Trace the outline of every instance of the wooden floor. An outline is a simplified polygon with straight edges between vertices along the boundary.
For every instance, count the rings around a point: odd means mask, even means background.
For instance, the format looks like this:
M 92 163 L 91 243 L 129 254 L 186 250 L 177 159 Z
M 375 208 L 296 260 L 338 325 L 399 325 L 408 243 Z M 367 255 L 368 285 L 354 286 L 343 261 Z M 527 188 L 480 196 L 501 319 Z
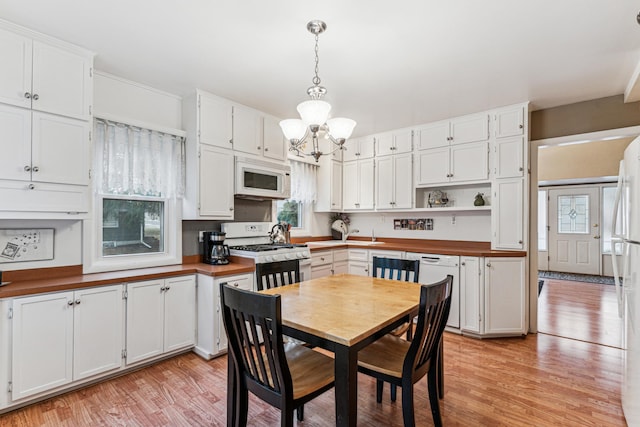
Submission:
M 620 348 L 622 341 L 622 322 L 619 316 L 615 288 L 615 286 L 589 283 L 550 279 L 545 279 L 545 283 L 539 296 L 538 305 L 538 328 L 539 332 Z
M 530 335 L 525 338 L 481 340 L 445 333 L 445 397 L 441 404 L 444 426 L 626 426 L 620 405 L 621 349 L 543 334 Z M 191 352 L 145 369 L 0 416 L 0 426 L 225 426 L 226 402 L 226 356 L 207 363 Z M 375 403 L 375 382 L 362 374 L 359 379 L 358 417 L 360 426 L 402 426 L 401 399 L 394 403 L 390 403 L 387 387 L 381 404 Z M 333 389 L 306 405 L 304 426 L 335 426 Z M 279 412 L 251 396 L 248 419 L 250 426 L 279 426 Z M 425 378 L 416 385 L 416 422 L 418 426 L 432 426 Z

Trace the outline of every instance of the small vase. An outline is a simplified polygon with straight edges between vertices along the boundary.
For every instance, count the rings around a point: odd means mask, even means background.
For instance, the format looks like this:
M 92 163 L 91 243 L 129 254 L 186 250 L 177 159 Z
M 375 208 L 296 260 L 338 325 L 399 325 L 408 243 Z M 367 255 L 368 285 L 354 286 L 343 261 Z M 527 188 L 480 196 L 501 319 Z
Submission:
M 335 240 L 341 240 L 342 238 L 342 233 L 338 231 L 332 229 L 331 232 L 332 238 Z

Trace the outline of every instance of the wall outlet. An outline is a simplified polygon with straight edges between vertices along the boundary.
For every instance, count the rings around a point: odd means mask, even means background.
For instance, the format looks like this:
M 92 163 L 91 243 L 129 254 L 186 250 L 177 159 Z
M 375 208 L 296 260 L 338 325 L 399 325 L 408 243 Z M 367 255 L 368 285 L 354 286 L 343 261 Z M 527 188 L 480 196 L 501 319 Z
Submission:
M 386 219 L 384 214 L 382 215 L 380 215 L 380 222 L 383 223 L 385 222 L 385 218 Z

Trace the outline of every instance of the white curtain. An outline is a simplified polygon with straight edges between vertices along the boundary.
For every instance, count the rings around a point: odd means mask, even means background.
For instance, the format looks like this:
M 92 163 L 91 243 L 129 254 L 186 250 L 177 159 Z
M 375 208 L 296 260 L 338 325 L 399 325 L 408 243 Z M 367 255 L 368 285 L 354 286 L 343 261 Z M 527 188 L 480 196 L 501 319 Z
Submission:
M 308 163 L 291 160 L 291 195 L 290 199 L 305 203 L 312 203 L 316 201 L 316 182 L 317 166 Z
M 151 196 L 156 197 L 180 197 L 184 196 L 185 176 L 185 146 L 184 138 L 177 136 L 96 118 L 94 122 L 95 144 L 96 154 L 95 158 L 96 186 L 97 191 L 102 194 Z

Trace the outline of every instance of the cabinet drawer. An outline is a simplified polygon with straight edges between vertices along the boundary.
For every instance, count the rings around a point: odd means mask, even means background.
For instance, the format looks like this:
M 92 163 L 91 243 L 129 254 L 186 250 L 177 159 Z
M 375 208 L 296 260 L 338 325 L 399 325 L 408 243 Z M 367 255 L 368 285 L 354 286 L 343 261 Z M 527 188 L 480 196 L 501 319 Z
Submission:
M 341 249 L 337 250 L 333 250 L 333 262 L 346 261 L 350 258 L 349 257 L 348 249 Z
M 35 183 L 31 184 L 23 181 L 0 181 L 0 199 L 7 201 L 0 210 L 5 211 L 40 212 L 70 212 L 74 213 L 83 212 L 88 212 L 89 200 L 89 187 L 85 186 L 41 183 Z M 30 185 L 33 185 L 33 189 L 30 189 Z
M 374 250 L 370 250 L 369 253 L 369 261 L 373 263 L 373 257 L 378 257 L 391 258 L 400 259 L 404 258 L 404 253 L 400 251 L 392 251 Z
M 226 283 L 231 286 L 241 289 L 250 291 L 253 290 L 253 275 L 249 274 L 244 274 L 246 275 L 241 275 L 225 277 L 220 278 L 220 283 Z
M 333 256 L 332 251 L 321 251 L 319 252 L 312 252 L 311 257 L 311 267 L 316 266 L 328 264 L 333 264 Z
M 368 260 L 368 250 L 364 249 L 349 249 L 348 252 L 349 261 L 362 261 L 367 262 Z

